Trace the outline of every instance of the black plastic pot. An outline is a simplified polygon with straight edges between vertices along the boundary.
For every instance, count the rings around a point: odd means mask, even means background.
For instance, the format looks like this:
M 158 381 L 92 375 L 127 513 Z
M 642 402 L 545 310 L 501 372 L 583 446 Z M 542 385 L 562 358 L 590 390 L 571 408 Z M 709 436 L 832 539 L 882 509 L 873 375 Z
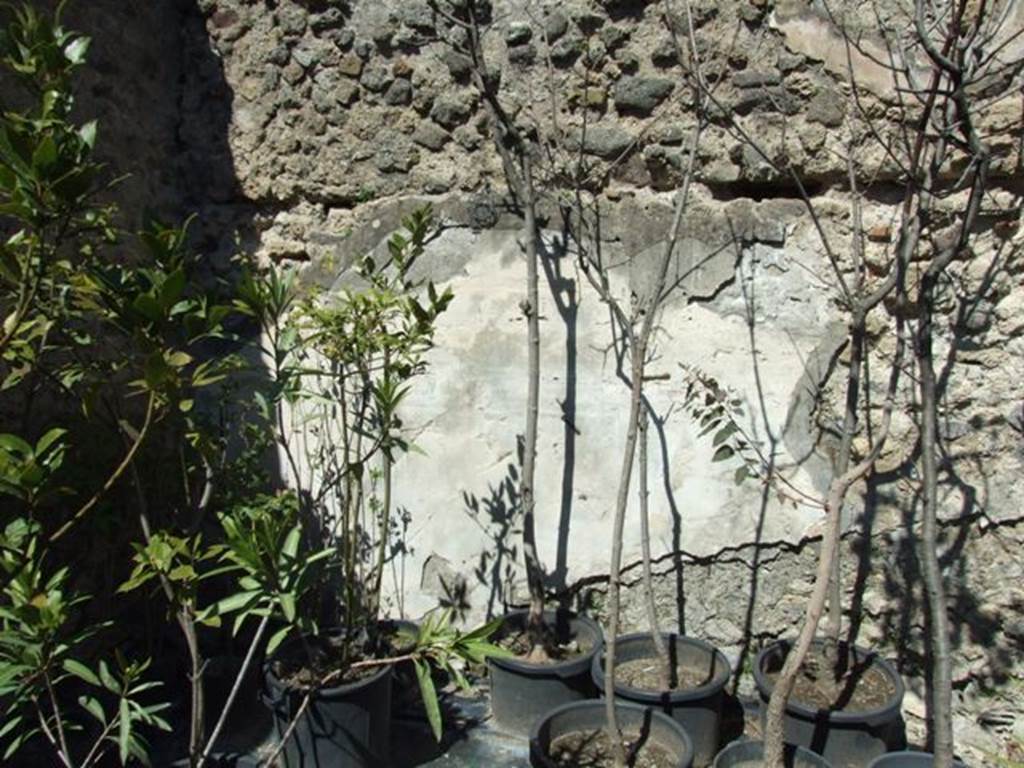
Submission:
M 392 683 L 392 720 L 409 720 L 419 722 L 427 722 L 427 716 L 413 662 L 411 660 L 397 663 L 393 666 Z M 381 621 L 381 629 L 386 632 L 401 632 L 415 636 L 419 629 L 418 624 L 406 620 L 397 619 Z M 441 690 L 448 682 L 447 676 L 436 669 L 432 669 L 432 676 L 436 689 Z M 394 647 L 394 654 L 399 655 L 409 650 L 400 646 Z
M 550 744 L 559 737 L 575 732 L 603 729 L 607 724 L 605 701 L 592 700 L 575 702 L 561 706 L 547 713 L 535 724 L 530 734 L 530 761 L 532 768 L 558 768 L 549 756 Z M 651 742 L 665 750 L 675 759 L 674 768 L 690 768 L 693 760 L 693 746 L 689 735 L 677 721 L 653 709 L 626 703 L 616 702 L 616 711 L 620 728 L 625 731 L 640 731 L 644 736 L 645 742 Z
M 759 765 L 763 757 L 763 741 L 738 740 L 728 744 L 715 758 L 712 768 L 732 768 L 739 766 Z M 787 744 L 784 755 L 784 763 L 787 768 L 831 768 L 830 763 L 821 756 L 804 748 Z
M 639 689 L 616 682 L 615 695 L 617 699 L 645 706 L 655 707 L 669 715 L 685 728 L 693 743 L 695 766 L 711 765 L 719 746 L 721 713 L 725 687 L 731 675 L 731 668 L 724 654 L 701 640 L 673 634 L 662 633 L 674 664 L 706 673 L 707 681 L 695 689 L 664 691 Z M 647 632 L 624 635 L 616 640 L 616 663 L 657 658 L 651 634 Z M 604 668 L 605 654 L 602 650 L 593 660 L 591 671 L 596 687 L 603 693 L 605 682 Z
M 901 749 L 905 746 L 905 726 L 901 714 L 904 685 L 896 669 L 886 660 L 874 653 L 857 646 L 848 648 L 851 665 L 870 665 L 887 677 L 893 685 L 894 693 L 883 706 L 873 710 L 853 712 L 810 708 L 791 697 L 785 710 L 784 738 L 787 743 L 804 747 L 824 756 L 835 768 L 866 768 L 873 759 L 889 751 Z M 767 704 L 772 688 L 765 672 L 780 669 L 790 646 L 789 641 L 781 641 L 765 647 L 758 655 L 754 665 L 754 677 L 762 701 Z M 822 645 L 822 641 L 815 641 L 812 651 Z M 762 707 L 762 723 L 766 708 Z
M 257 755 L 226 753 L 228 754 L 213 754 L 204 762 L 204 768 L 259 768 L 262 764 L 263 760 Z M 171 763 L 171 768 L 189 768 L 190 763 L 188 758 L 184 758 Z
M 392 666 L 383 666 L 371 676 L 355 682 L 317 691 L 281 753 L 281 764 L 290 768 L 334 768 L 338 766 L 349 768 L 377 768 L 388 764 L 390 741 Z M 272 713 L 275 737 L 282 738 L 304 698 L 304 691 L 287 687 L 273 672 L 273 659 L 295 653 L 298 640 L 284 644 L 264 665 L 264 700 Z
M 588 650 L 577 657 L 565 661 L 548 664 L 531 664 L 517 658 L 488 659 L 492 712 L 496 721 L 505 729 L 523 735 L 528 735 L 534 724 L 542 715 L 564 704 L 595 697 L 597 692 L 590 675 L 591 663 L 602 646 L 602 633 L 598 624 L 590 619 L 562 610 L 545 612 L 545 619 L 560 644 L 575 640 Z M 526 610 L 507 613 L 494 639 L 498 642 L 503 636 L 525 629 L 528 614 Z
M 930 768 L 934 763 L 934 757 L 931 753 L 910 751 L 899 751 L 885 754 L 872 761 L 869 768 Z M 954 760 L 953 768 L 966 768 L 965 764 Z

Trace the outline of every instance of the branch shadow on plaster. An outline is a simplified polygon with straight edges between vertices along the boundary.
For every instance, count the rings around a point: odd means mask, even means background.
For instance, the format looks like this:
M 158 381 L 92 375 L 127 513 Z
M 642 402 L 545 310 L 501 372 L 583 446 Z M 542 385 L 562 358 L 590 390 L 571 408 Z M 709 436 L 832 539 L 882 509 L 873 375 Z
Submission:
M 547 587 L 561 594 L 568 589 L 568 550 L 574 494 L 576 443 L 580 433 L 576 425 L 577 399 L 578 333 L 577 329 L 579 301 L 578 281 L 563 274 L 563 267 L 567 254 L 568 235 L 564 230 L 560 237 L 543 242 L 539 260 L 558 314 L 564 326 L 565 339 L 564 396 L 560 403 L 563 426 L 563 457 L 556 548 L 555 569 L 546 575 Z
M 737 664 L 735 669 L 732 689 L 733 695 L 738 692 L 742 675 L 750 663 L 755 639 L 754 627 L 760 576 L 760 564 L 763 547 L 763 536 L 772 486 L 777 470 L 777 460 L 780 438 L 775 432 L 769 419 L 764 387 L 760 368 L 757 342 L 756 303 L 755 280 L 756 270 L 752 269 L 749 276 L 739 275 L 739 283 L 744 302 L 746 324 L 750 350 L 750 357 L 756 392 L 757 408 L 767 445 L 767 453 L 762 453 L 762 480 L 752 546 L 753 553 L 750 565 L 750 579 L 747 605 L 745 610 Z
M 962 285 L 949 285 L 957 303 L 950 325 L 951 342 L 938 376 L 938 395 L 942 406 L 937 441 L 940 458 L 940 488 L 947 499 L 959 495 L 959 509 L 940 520 L 940 565 L 946 574 L 953 649 L 962 654 L 971 643 L 983 649 L 984 659 L 975 659 L 982 691 L 1006 682 L 1024 658 L 1024 647 L 1008 628 L 1008 616 L 1022 607 L 1018 602 L 993 608 L 991 600 L 975 593 L 968 584 L 974 570 L 993 566 L 972 555 L 971 544 L 989 538 L 999 539 L 1001 525 L 1016 523 L 990 517 L 991 477 L 985 464 L 993 460 L 992 450 L 956 449 L 956 442 L 969 434 L 984 432 L 995 442 L 1001 428 L 1015 434 L 1019 457 L 1021 431 L 1008 419 L 992 425 L 963 412 L 951 391 L 959 355 L 966 352 L 982 356 L 986 351 L 1003 354 L 1003 340 L 984 338 L 993 312 L 988 299 L 999 275 L 1020 255 L 1019 249 L 1008 242 L 996 249 L 973 291 L 961 291 Z M 929 649 L 923 642 L 918 617 L 927 612 L 920 588 L 922 578 L 915 537 L 908 535 L 919 523 L 921 500 L 916 487 L 915 465 L 920 457 L 921 445 L 919 436 L 898 465 L 870 477 L 857 548 L 858 561 L 849 616 L 849 641 L 855 641 L 864 621 L 864 595 L 872 567 L 872 537 L 880 509 L 887 507 L 900 509 L 900 535 L 894 545 L 896 567 L 885 570 L 884 588 L 888 604 L 877 618 L 896 653 L 900 670 L 924 678 L 928 692 L 931 688 Z M 1014 436 L 1010 435 L 1010 446 L 1000 444 L 993 450 L 1013 449 Z M 961 677 L 958 684 L 962 687 L 970 683 Z
M 488 620 L 494 617 L 498 608 L 502 613 L 511 596 L 510 589 L 517 571 L 518 549 L 514 542 L 514 525 L 520 513 L 519 484 L 519 470 L 517 464 L 511 462 L 506 465 L 505 474 L 499 482 L 490 484 L 486 495 L 482 497 L 468 491 L 462 491 L 465 514 L 487 535 L 490 545 L 481 550 L 473 574 L 479 584 L 487 589 L 485 616 Z
M 676 243 L 671 258 L 671 276 L 661 295 L 654 302 L 657 311 L 675 296 L 688 302 L 712 300 L 733 281 L 740 263 L 742 252 L 738 246 L 739 237 L 730 224 L 722 242 L 710 243 L 684 236 Z M 670 558 L 674 583 L 675 623 L 680 633 L 686 633 L 686 595 L 682 540 L 684 520 L 672 483 L 672 465 L 670 454 L 668 424 L 676 404 L 670 404 L 662 413 L 645 393 L 641 394 L 641 402 L 657 441 L 657 454 L 661 464 L 662 491 L 672 521 Z M 608 323 L 612 338 L 606 350 L 614 355 L 616 376 L 628 389 L 631 385 L 630 373 L 627 369 L 629 356 L 629 330 L 621 325 L 625 320 L 608 307 Z M 668 242 L 664 240 L 653 244 L 631 258 L 628 263 L 630 289 L 634 300 L 651 290 L 649 278 L 644 269 L 646 263 L 663 250 Z M 603 218 L 599 202 L 595 202 L 592 210 L 594 231 L 598 234 L 592 242 L 596 264 L 609 264 L 603 253 Z M 721 256 L 731 254 L 725 276 L 714 277 L 721 268 Z M 646 362 L 647 370 L 661 358 L 653 350 Z M 665 327 L 659 323 L 655 328 L 656 337 L 667 332 Z M 669 375 L 663 372 L 650 377 L 657 378 Z M 587 245 L 579 243 L 581 250 Z M 616 267 L 605 267 L 610 271 Z

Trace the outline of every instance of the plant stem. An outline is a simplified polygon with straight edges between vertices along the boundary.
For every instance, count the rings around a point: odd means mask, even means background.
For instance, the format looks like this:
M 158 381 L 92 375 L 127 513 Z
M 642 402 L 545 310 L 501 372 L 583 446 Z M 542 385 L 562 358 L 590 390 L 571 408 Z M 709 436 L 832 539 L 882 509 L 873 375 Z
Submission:
M 642 409 L 639 419 L 639 463 L 638 467 L 643 579 L 646 612 L 652 640 L 658 662 L 660 688 L 664 691 L 671 690 L 674 672 L 667 646 L 659 625 L 654 591 L 649 523 L 648 458 L 648 435 L 649 417 L 646 409 Z
M 392 460 L 389 447 L 382 451 L 382 468 L 383 498 L 378 529 L 379 538 L 371 596 L 372 602 L 370 620 L 376 621 L 379 614 L 383 574 L 387 552 L 387 546 L 390 529 L 390 515 L 392 484 Z
M 83 760 L 81 764 L 80 768 L 88 768 L 92 764 L 94 760 L 98 760 L 103 754 L 102 749 L 107 737 L 114 727 L 118 722 L 117 718 L 112 718 L 94 742 L 89 752 Z
M 53 713 L 56 731 L 60 746 L 60 754 L 67 764 L 71 758 L 71 754 L 68 748 L 62 720 L 63 718 L 52 684 L 48 669 L 43 669 L 43 677 L 48 696 Z
M 523 513 L 523 547 L 530 599 L 528 627 L 532 645 L 531 656 L 539 649 L 542 655 L 544 642 L 543 631 L 544 592 L 543 575 L 537 552 L 535 525 L 535 473 L 537 449 L 540 369 L 540 352 L 537 227 L 533 183 L 532 161 L 527 147 L 522 147 L 522 190 L 524 197 L 525 219 L 524 234 L 527 265 L 527 297 L 523 307 L 528 326 L 528 388 L 520 497 Z
M 151 425 L 154 414 L 156 397 L 155 393 L 151 392 L 148 399 L 145 417 L 143 424 L 125 457 L 99 490 L 66 522 L 50 537 L 50 543 L 56 542 L 73 527 L 75 523 L 90 511 L 113 486 L 130 465 L 142 443 L 146 438 Z
M 930 629 L 932 664 L 932 704 L 931 711 L 934 764 L 937 768 L 950 768 L 954 754 L 952 723 L 952 693 L 949 630 L 944 583 L 937 548 L 937 511 L 938 505 L 936 377 L 933 364 L 931 286 L 927 279 L 922 286 L 916 348 L 921 406 L 921 461 L 924 504 L 923 508 L 920 553 Z
M 179 599 L 174 586 L 166 575 L 161 572 L 158 577 L 162 590 L 169 605 L 175 608 L 175 617 L 184 637 L 190 660 L 190 701 L 189 744 L 188 753 L 191 768 L 196 768 L 200 761 L 199 752 L 202 745 L 205 713 L 205 698 L 202 680 L 203 660 L 200 652 L 193 613 L 190 606 Z M 140 526 L 146 545 L 152 542 L 152 530 L 148 513 L 148 508 L 140 477 L 133 460 L 129 465 L 137 501 Z
M 826 517 L 814 586 L 807 606 L 803 625 L 795 643 L 788 651 L 784 665 L 774 685 L 769 701 L 765 720 L 763 765 L 769 768 L 784 766 L 783 757 L 784 746 L 782 725 L 786 704 L 794 687 L 798 673 L 809 650 L 822 615 L 832 572 L 832 563 L 837 546 L 842 504 L 846 491 L 844 475 L 832 481 L 825 506 Z
M 876 441 L 865 458 L 842 475 L 836 475 L 831 482 L 824 506 L 826 516 L 815 580 L 805 613 L 804 622 L 796 641 L 787 654 L 783 667 L 774 684 L 765 717 L 763 765 L 772 768 L 783 766 L 784 746 L 783 720 L 786 704 L 793 690 L 797 676 L 809 650 L 821 619 L 829 587 L 833 561 L 838 546 L 842 507 L 850 488 L 871 471 L 887 440 L 891 425 L 891 417 L 902 366 L 904 344 L 901 321 L 897 320 L 897 345 L 890 373 L 882 420 Z
M 632 365 L 631 398 L 626 443 L 624 448 L 613 528 L 609 583 L 608 622 L 605 655 L 605 696 L 608 737 L 612 745 L 615 768 L 624 768 L 626 764 L 626 753 L 616 714 L 615 679 L 617 637 L 619 632 L 620 608 L 620 586 L 624 525 L 631 475 L 637 440 L 642 392 L 643 354 L 642 342 L 638 341 L 631 349 Z
M 223 729 L 254 658 L 270 620 L 269 612 L 261 620 L 254 636 L 250 643 L 242 665 L 235 679 L 231 690 L 216 724 L 199 759 L 198 768 L 202 768 L 215 745 Z
M 294 731 L 309 705 L 312 697 L 312 690 L 307 692 L 294 716 L 292 718 L 273 751 L 263 763 L 261 763 L 261 768 L 270 768 L 276 765 L 276 760 L 290 739 Z
M 63 765 L 67 768 L 72 768 L 70 761 L 58 742 L 46 720 L 46 718 L 40 707 L 37 699 L 33 699 L 33 703 L 36 710 L 37 717 L 44 735 L 56 752 L 58 757 Z

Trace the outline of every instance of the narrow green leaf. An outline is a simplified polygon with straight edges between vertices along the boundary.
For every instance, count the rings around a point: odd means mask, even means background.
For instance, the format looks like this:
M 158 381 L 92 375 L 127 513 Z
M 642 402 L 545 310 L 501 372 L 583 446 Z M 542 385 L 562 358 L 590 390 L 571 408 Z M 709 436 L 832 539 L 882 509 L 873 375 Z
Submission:
M 236 593 L 223 599 L 216 604 L 215 613 L 222 614 L 230 613 L 243 608 L 259 598 L 259 593 L 254 591 Z
M 81 696 L 78 701 L 81 706 L 102 724 L 106 726 L 106 715 L 99 701 L 94 698 L 86 696 Z
M 279 630 L 272 635 L 268 641 L 265 653 L 269 656 L 277 649 L 292 629 L 291 625 L 288 625 Z
M 10 719 L 2 726 L 0 726 L 0 738 L 3 738 L 21 723 L 23 719 L 23 715 L 16 715 Z
M 734 453 L 733 449 L 727 445 L 721 445 L 716 451 L 712 459 L 713 462 L 717 462 L 726 460 L 732 457 Z
M 81 36 L 77 37 L 64 48 L 64 57 L 72 64 L 77 65 L 83 63 L 90 45 L 91 41 L 90 37 Z
M 66 671 L 92 685 L 100 687 L 102 684 L 99 678 L 87 667 L 79 661 L 72 659 L 66 659 L 63 663 L 63 667 Z
M 290 623 L 295 622 L 296 612 L 296 605 L 295 596 L 290 593 L 281 593 L 279 596 L 279 600 L 285 620 Z
M 417 657 L 413 662 L 422 698 L 433 734 L 436 740 L 440 743 L 442 736 L 442 722 L 439 702 L 434 684 L 432 679 L 429 664 Z
M 111 674 L 105 661 L 101 660 L 99 663 L 99 677 L 103 686 L 112 692 L 117 693 L 119 692 L 119 687 L 115 679 Z
M 126 764 L 129 756 L 129 743 L 131 735 L 131 718 L 127 698 L 121 698 L 120 703 L 119 726 L 118 744 L 119 750 L 119 756 L 122 764 Z
M 301 527 L 296 525 L 288 534 L 282 548 L 282 553 L 287 559 L 287 561 L 294 561 L 297 555 L 301 537 Z

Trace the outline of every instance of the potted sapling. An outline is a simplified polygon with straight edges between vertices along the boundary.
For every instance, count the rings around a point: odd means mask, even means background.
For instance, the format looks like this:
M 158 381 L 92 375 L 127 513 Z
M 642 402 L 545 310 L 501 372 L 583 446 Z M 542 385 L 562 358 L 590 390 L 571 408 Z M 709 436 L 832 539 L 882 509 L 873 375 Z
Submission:
M 511 115 L 500 99 L 501 80 L 487 60 L 483 39 L 493 23 L 490 0 L 459 1 L 429 0 L 434 13 L 453 32 L 449 41 L 456 53 L 470 61 L 470 76 L 490 119 L 495 147 L 500 157 L 510 192 L 523 217 L 522 244 L 526 262 L 525 298 L 520 304 L 527 326 L 527 388 L 525 430 L 519 441 L 521 464 L 518 493 L 522 531 L 522 547 L 528 594 L 528 608 L 504 613 L 495 640 L 513 653 L 489 660 L 492 713 L 497 721 L 509 730 L 526 735 L 538 716 L 561 704 L 590 697 L 596 693 L 588 670 L 602 643 L 601 628 L 594 621 L 563 608 L 546 609 L 545 573 L 538 552 L 535 526 L 537 445 L 540 386 L 540 334 L 539 265 L 542 249 L 534 166 L 539 151 L 528 130 Z
M 643 392 L 659 308 L 667 294 L 668 274 L 679 243 L 704 119 L 698 118 L 691 136 L 687 166 L 674 202 L 672 222 L 649 285 L 635 291 L 629 313 L 612 291 L 597 237 L 590 245 L 585 234 L 597 230 L 579 201 L 574 212 L 581 269 L 608 308 L 620 337 L 619 359 L 629 363 L 619 373 L 629 386 L 630 405 L 613 522 L 607 613 L 606 645 L 592 663 L 592 676 L 604 694 L 604 702 L 569 703 L 543 716 L 531 733 L 531 762 L 538 768 L 571 763 L 622 768 L 629 766 L 663 766 L 671 768 L 690 766 L 695 760 L 695 733 L 700 739 L 700 757 L 706 765 L 717 747 L 722 688 L 729 677 L 730 667 L 722 655 L 706 644 L 661 631 L 655 607 L 649 533 L 646 438 L 649 403 Z M 648 632 L 619 637 L 623 539 L 630 489 L 639 442 L 640 502 L 645 600 L 650 627 Z M 621 682 L 622 667 L 626 667 L 629 679 Z
M 290 766 L 333 764 L 374 767 L 389 760 L 392 676 L 396 664 L 413 665 L 433 732 L 440 739 L 441 716 L 429 669 L 440 666 L 458 682 L 466 683 L 456 659 L 482 663 L 486 656 L 501 652 L 487 642 L 494 624 L 463 634 L 450 627 L 449 614 L 433 615 L 419 628 L 385 619 L 382 604 L 383 576 L 394 542 L 392 487 L 395 460 L 410 447 L 403 432 L 399 409 L 414 379 L 424 372 L 436 321 L 452 299 L 452 292 L 414 281 L 409 274 L 433 228 L 430 209 L 423 207 L 404 219 L 405 233 L 395 232 L 388 241 L 386 258 L 378 265 L 371 256 L 359 261 L 351 285 L 325 301 L 299 300 L 291 280 L 280 275 L 249 283 L 242 299 L 246 309 L 259 322 L 271 370 L 271 388 L 263 399 L 267 417 L 278 424 L 279 445 L 300 500 L 300 513 L 311 524 L 305 533 L 333 550 L 331 573 L 318 587 L 320 620 L 314 632 L 300 632 L 267 656 L 264 666 L 264 698 L 272 713 L 278 742 L 273 757 Z
M 844 305 L 851 316 L 845 414 L 837 470 L 825 504 L 827 518 L 818 571 L 803 628 L 794 646 L 765 648 L 754 668 L 761 695 L 767 700 L 765 764 L 777 765 L 784 740 L 812 747 L 839 765 L 867 765 L 904 741 L 900 709 L 903 686 L 893 667 L 873 653 L 838 642 L 840 593 L 835 559 L 839 540 L 841 506 L 852 485 L 871 471 L 888 434 L 906 336 L 912 338 L 918 406 L 914 408 L 919 428 L 922 523 L 919 543 L 934 662 L 929 713 L 935 765 L 951 766 L 955 755 L 952 731 L 948 617 L 936 546 L 938 491 L 937 398 L 938 386 L 932 350 L 937 308 L 955 263 L 980 249 L 978 221 L 989 182 L 990 154 L 979 126 L 979 106 L 972 94 L 995 72 L 1020 63 L 1016 54 L 980 58 L 980 54 L 1007 33 L 1007 16 L 985 8 L 969 11 L 969 2 L 956 2 L 949 10 L 954 22 L 933 27 L 925 4 L 916 3 L 906 41 L 888 41 L 891 51 L 915 51 L 927 71 L 911 75 L 905 70 L 894 71 L 897 87 L 907 83 L 922 111 L 913 121 L 901 122 L 898 161 L 903 173 L 903 195 L 887 273 L 872 286 L 864 283 L 864 233 L 860 212 L 859 173 L 852 150 L 848 156 L 854 227 L 854 284 L 849 286 L 837 270 Z M 867 354 L 866 313 L 883 303 L 895 321 L 895 341 L 880 427 L 868 431 L 870 444 L 858 464 L 851 461 L 851 446 L 859 404 L 859 375 Z M 805 662 L 825 600 L 830 573 L 833 581 L 829 637 L 818 643 L 810 665 Z M 1008 79 L 986 94 L 991 103 L 1010 97 L 1014 89 Z M 966 281 L 964 307 L 986 289 Z M 851 72 L 854 95 L 859 87 Z M 991 270 L 1000 250 L 995 247 Z
M 637 451 L 637 461 L 642 564 L 642 589 L 649 630 L 608 639 L 604 652 L 596 656 L 591 667 L 595 684 L 609 696 L 613 690 L 616 699 L 658 709 L 674 718 L 685 728 L 693 744 L 693 762 L 699 766 L 709 766 L 718 750 L 724 689 L 731 676 L 731 666 L 722 652 L 702 640 L 662 630 L 657 611 L 653 577 L 649 517 L 648 462 L 648 430 L 652 407 L 643 390 L 647 378 L 646 365 L 651 356 L 655 317 L 668 294 L 666 287 L 668 272 L 679 240 L 694 171 L 697 149 L 703 131 L 706 99 L 695 99 L 697 120 L 691 133 L 686 154 L 688 161 L 677 200 L 672 226 L 656 269 L 653 285 L 635 303 L 633 317 L 628 318 L 608 289 L 597 260 L 592 260 L 586 272 L 620 324 L 621 336 L 629 352 L 630 370 L 626 380 L 639 404 L 634 434 L 627 438 L 629 461 Z M 614 656 L 614 684 L 606 674 L 608 660 Z M 616 552 L 611 573 L 619 573 L 620 561 Z M 620 492 L 631 483 L 626 473 L 620 481 Z M 618 587 L 611 587 L 616 608 Z

